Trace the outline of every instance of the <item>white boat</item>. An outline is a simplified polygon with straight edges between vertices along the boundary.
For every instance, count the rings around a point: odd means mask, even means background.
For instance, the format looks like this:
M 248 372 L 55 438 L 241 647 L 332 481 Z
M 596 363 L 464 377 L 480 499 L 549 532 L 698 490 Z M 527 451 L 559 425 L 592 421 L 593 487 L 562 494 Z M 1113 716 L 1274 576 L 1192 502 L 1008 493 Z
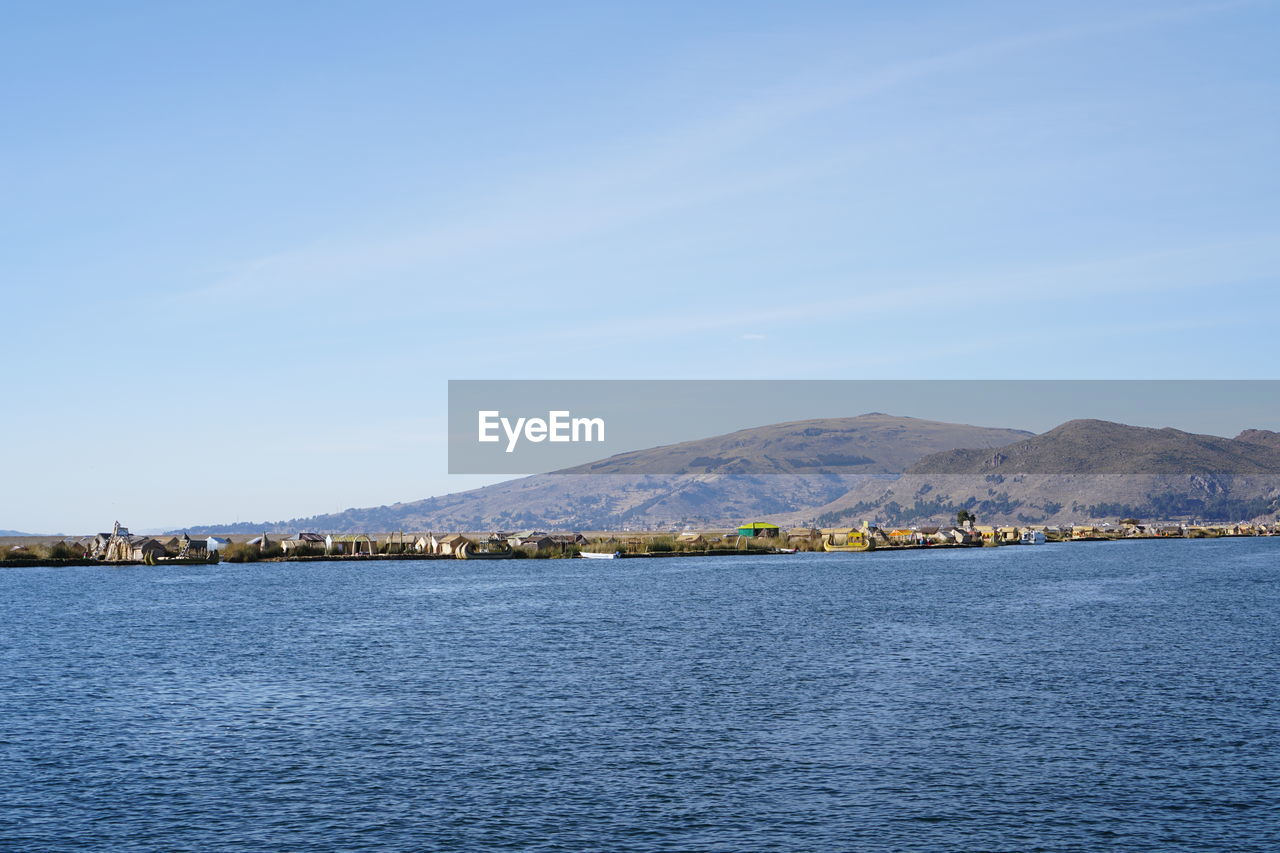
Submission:
M 1035 530 L 1027 530 L 1022 533 L 1019 540 L 1020 544 L 1029 545 L 1041 545 L 1046 543 L 1046 538 L 1043 531 Z
M 620 553 L 616 551 L 611 553 L 600 553 L 594 552 L 582 551 L 578 553 L 581 558 L 596 559 L 615 559 L 621 557 Z
M 798 552 L 798 548 L 780 548 L 776 549 L 778 553 L 787 554 L 794 554 Z

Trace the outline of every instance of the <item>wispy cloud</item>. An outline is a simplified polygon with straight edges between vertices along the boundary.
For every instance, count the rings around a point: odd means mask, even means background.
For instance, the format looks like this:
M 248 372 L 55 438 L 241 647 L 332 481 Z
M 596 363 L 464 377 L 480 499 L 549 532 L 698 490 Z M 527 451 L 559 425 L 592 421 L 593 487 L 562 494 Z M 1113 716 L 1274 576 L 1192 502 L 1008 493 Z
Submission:
M 576 238 L 673 211 L 803 181 L 839 167 L 838 163 L 792 164 L 761 174 L 720 176 L 700 173 L 699 168 L 774 132 L 801 121 L 916 82 L 1054 43 L 1152 26 L 1255 4 L 1244 1 L 1183 6 L 1145 15 L 1123 17 L 985 41 L 956 50 L 906 60 L 867 71 L 851 71 L 842 60 L 816 64 L 808 74 L 756 94 L 706 120 L 654 134 L 629 146 L 627 155 L 605 157 L 567 168 L 552 168 L 500 194 L 473 202 L 443 222 L 430 223 L 389 238 L 327 240 L 247 261 L 207 286 L 178 296 L 186 301 L 253 297 L 257 301 L 339 292 L 355 287 L 365 292 L 409 269 L 426 276 L 458 259 L 494 257 Z
M 884 349 L 869 353 L 859 353 L 856 360 L 824 365 L 833 372 L 856 370 L 863 375 L 892 375 L 893 371 L 915 373 L 923 366 L 932 378 L 1016 378 L 1024 374 L 1029 378 L 1055 378 L 1044 370 L 1046 365 L 1025 359 L 1020 363 L 1001 356 L 1010 352 L 1030 353 L 1064 345 L 1068 348 L 1094 342 L 1125 338 L 1129 339 L 1221 328 L 1233 324 L 1231 318 L 1188 316 L 1176 319 L 1134 319 L 1081 326 L 1049 327 L 1031 314 L 1027 318 L 1029 326 L 991 325 L 984 334 L 957 340 L 953 338 L 932 346 Z M 1056 378 L 1144 378 L 1133 373 L 1131 365 L 1118 365 L 1105 376 L 1083 377 L 1075 366 L 1057 359 L 1061 375 Z
M 1232 240 L 1208 242 L 1050 265 L 1024 266 L 950 275 L 911 275 L 857 280 L 856 295 L 841 299 L 788 303 L 769 308 L 770 322 L 847 322 L 861 317 L 872 318 L 879 312 L 912 306 L 917 310 L 964 310 L 966 306 L 991 305 L 1041 310 L 1081 304 L 1083 299 L 1133 309 L 1135 303 L 1120 301 L 1156 298 L 1185 299 L 1189 291 L 1272 277 L 1280 266 L 1280 233 L 1269 233 Z M 672 337 L 699 334 L 753 324 L 760 318 L 757 309 L 747 309 L 665 317 L 662 322 L 636 327 L 635 335 Z M 626 337 L 625 328 L 579 329 L 578 337 Z

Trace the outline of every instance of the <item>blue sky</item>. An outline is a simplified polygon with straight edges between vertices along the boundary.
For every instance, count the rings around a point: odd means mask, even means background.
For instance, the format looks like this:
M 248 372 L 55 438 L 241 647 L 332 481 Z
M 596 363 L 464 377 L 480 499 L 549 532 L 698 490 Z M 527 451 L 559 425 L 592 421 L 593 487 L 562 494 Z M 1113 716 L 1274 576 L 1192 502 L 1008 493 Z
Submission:
M 298 516 L 430 496 L 490 481 L 446 475 L 445 392 L 448 378 L 1273 378 L 1280 253 L 1280 3 L 1169 3 L 223 3 L 8 4 L 0 14 L 0 73 L 5 119 L 0 137 L 0 242 L 4 260 L 4 474 L 0 528 L 88 532 L 119 519 L 138 528 Z

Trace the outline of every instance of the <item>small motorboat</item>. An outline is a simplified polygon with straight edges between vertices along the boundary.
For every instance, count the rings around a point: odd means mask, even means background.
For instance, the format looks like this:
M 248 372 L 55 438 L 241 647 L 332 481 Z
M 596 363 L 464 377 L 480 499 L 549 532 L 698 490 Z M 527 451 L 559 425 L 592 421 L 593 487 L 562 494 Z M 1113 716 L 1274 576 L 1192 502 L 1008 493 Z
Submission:
M 777 553 L 788 554 L 794 554 L 798 552 L 798 548 L 776 548 Z
M 586 551 L 580 551 L 578 556 L 582 558 L 593 559 L 616 559 L 621 557 L 621 554 L 617 551 L 609 553 L 590 552 Z

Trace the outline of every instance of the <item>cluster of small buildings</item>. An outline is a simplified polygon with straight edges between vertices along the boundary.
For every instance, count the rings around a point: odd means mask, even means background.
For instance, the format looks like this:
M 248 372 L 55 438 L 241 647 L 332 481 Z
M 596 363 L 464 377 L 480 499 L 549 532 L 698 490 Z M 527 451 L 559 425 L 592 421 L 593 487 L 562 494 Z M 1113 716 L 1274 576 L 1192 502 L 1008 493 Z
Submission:
M 953 526 L 883 527 L 868 524 L 858 528 L 792 528 L 787 531 L 787 542 L 792 545 L 804 544 L 842 547 L 861 546 L 872 548 L 938 545 L 971 545 L 982 544 L 985 538 L 996 538 L 1000 541 L 1017 542 L 1021 534 L 1017 528 L 991 528 L 986 531 L 976 528 Z
M 380 554 L 413 554 L 425 556 L 458 557 L 473 553 L 509 552 L 520 549 L 530 552 L 566 553 L 572 548 L 588 544 L 588 539 L 580 533 L 549 532 L 533 530 L 514 532 L 494 532 L 486 536 L 469 536 L 458 533 L 394 533 L 376 537 L 364 534 L 349 534 L 302 532 L 287 536 L 275 536 L 266 533 L 247 539 L 184 533 L 162 537 L 135 535 L 116 521 L 112 531 L 63 540 L 60 544 L 77 557 L 108 562 L 151 562 L 165 560 L 211 560 L 231 548 L 242 549 L 246 546 L 265 556 L 305 557 L 344 556 L 370 556 Z M 12 551 L 26 553 L 26 546 L 14 545 Z
M 677 534 L 674 539 L 683 549 L 694 550 L 754 543 L 818 551 L 828 544 L 840 546 L 898 547 L 938 545 L 999 545 L 1043 541 L 1132 538 L 1280 535 L 1280 525 L 1233 524 L 1229 525 L 1138 524 L 1051 526 L 1024 525 L 1020 526 L 956 525 L 896 527 L 865 524 L 861 527 L 832 528 L 794 527 L 785 529 L 767 522 L 750 522 L 724 534 L 690 531 Z M 396 533 L 384 535 L 299 533 L 273 541 L 264 536 L 247 541 L 264 549 L 278 544 L 285 555 L 340 555 L 411 554 L 451 557 L 519 550 L 557 554 L 587 545 L 592 541 L 582 534 L 528 530 L 516 532 L 494 531 L 483 537 L 458 533 Z M 642 551 L 652 537 L 633 533 L 607 541 Z
M 370 555 L 378 552 L 377 543 L 373 538 L 363 534 L 324 534 L 305 532 L 273 542 L 265 533 L 260 537 L 250 540 L 245 544 L 256 545 L 262 550 L 268 550 L 277 544 L 285 555 Z
M 1002 545 L 1044 541 L 1073 541 L 1154 538 L 1194 538 L 1280 535 L 1280 523 L 1269 525 L 1244 522 L 1229 524 L 1201 524 L 1121 522 L 1114 524 L 1048 526 L 1044 525 L 994 526 L 989 525 L 890 527 L 866 524 L 859 528 L 792 528 L 786 531 L 787 544 L 833 544 L 839 546 L 861 544 L 876 547 L 943 545 Z
M 593 542 L 579 532 L 497 531 L 475 537 L 457 533 L 394 533 L 374 537 L 370 535 L 302 532 L 277 539 L 265 534 L 233 543 L 230 537 L 178 535 L 161 538 L 133 534 L 117 522 L 112 531 L 64 541 L 60 544 L 76 556 L 107 562 L 143 562 L 215 559 L 234 544 L 236 549 L 255 548 L 260 555 L 293 557 L 360 556 L 412 554 L 429 557 L 509 556 L 521 551 L 531 555 L 553 556 L 574 553 Z M 786 550 L 863 550 L 902 547 L 1027 544 L 1043 542 L 1159 538 L 1197 538 L 1280 535 L 1280 520 L 1272 524 L 1245 522 L 1227 524 L 1149 523 L 1128 519 L 1112 524 L 993 526 L 970 523 L 963 525 L 892 527 L 864 522 L 861 527 L 825 528 L 803 526 L 784 529 L 768 522 L 749 522 L 722 534 L 686 530 L 673 537 L 682 552 L 760 544 Z M 595 540 L 639 553 L 654 548 L 654 534 L 629 533 Z M 14 552 L 25 551 L 25 546 L 14 546 Z
M 769 540 L 775 543 L 783 539 L 784 533 L 779 526 L 765 522 L 746 522 L 733 531 L 718 535 L 687 531 L 676 536 L 676 542 L 690 548 L 705 548 L 717 544 L 736 545 L 741 541 Z
M 276 541 L 285 555 L 338 555 L 415 554 L 435 556 L 463 556 L 468 552 L 492 553 L 517 549 L 533 551 L 564 552 L 572 546 L 586 545 L 589 540 L 580 533 L 550 533 L 542 531 L 529 530 L 518 532 L 493 531 L 486 537 L 469 537 L 460 533 L 392 533 L 376 538 L 363 534 L 339 534 L 301 533 Z
M 177 559 L 199 560 L 208 558 L 230 543 L 228 539 L 213 536 L 193 538 L 185 533 L 163 539 L 142 535 L 131 534 L 129 530 L 116 522 L 111 533 L 103 532 L 69 543 L 81 551 L 86 558 L 110 562 L 151 562 L 156 560 Z
M 1263 536 L 1280 535 L 1280 522 L 1271 524 L 1247 522 L 1213 524 L 1201 523 L 1175 523 L 1171 522 L 1144 524 L 1140 522 L 1124 521 L 1116 524 L 1106 523 L 1095 525 L 1073 525 L 1068 527 L 1046 528 L 1053 533 L 1050 538 L 1083 540 L 1135 538 L 1198 538 Z

